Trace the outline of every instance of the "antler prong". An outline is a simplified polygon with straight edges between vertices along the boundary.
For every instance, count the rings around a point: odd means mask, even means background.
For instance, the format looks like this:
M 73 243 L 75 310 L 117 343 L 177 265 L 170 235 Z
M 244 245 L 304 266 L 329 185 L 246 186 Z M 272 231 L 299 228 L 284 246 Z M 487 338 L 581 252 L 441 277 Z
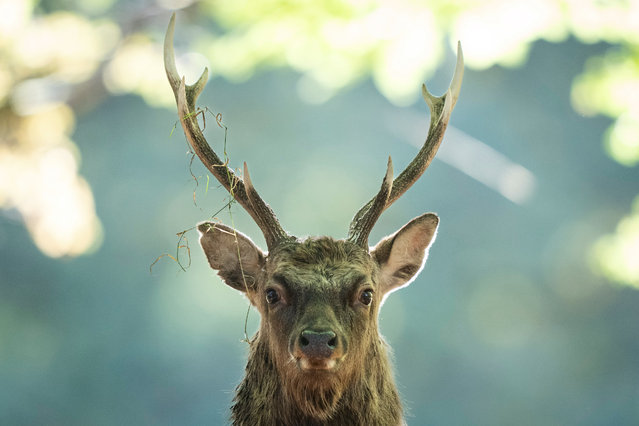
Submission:
M 438 99 L 432 95 L 428 90 L 426 84 L 424 84 L 426 83 L 422 84 L 422 96 L 424 100 L 428 106 L 431 112 L 434 108 L 434 102 Z
M 246 192 L 250 202 L 253 204 L 253 200 L 252 199 L 254 194 L 257 194 L 250 177 L 246 161 L 243 164 L 243 180 Z
M 454 107 L 458 99 L 461 89 L 462 82 L 464 73 L 464 64 L 463 53 L 460 40 L 458 41 L 457 50 L 457 59 L 454 74 L 450 86 L 449 90 L 451 91 L 453 102 L 451 107 Z
M 170 20 L 165 37 L 164 44 L 164 63 L 167 76 L 174 93 L 179 90 L 180 82 L 183 78 L 178 74 L 174 49 L 174 43 L 175 13 L 173 13 Z M 191 85 L 185 85 L 185 98 L 189 109 L 194 110 L 197 98 L 204 88 L 208 79 L 208 68 L 205 68 L 196 82 Z M 178 97 L 176 93 L 176 102 Z
M 169 25 L 166 32 L 164 42 L 164 64 L 166 73 L 170 84 L 174 92 L 179 85 L 180 78 L 177 69 L 173 44 L 175 24 L 175 13 L 173 13 L 170 19 Z
M 393 182 L 393 166 L 391 157 L 389 156 L 387 165 L 387 169 L 380 189 L 376 197 L 366 206 L 359 211 L 351 223 L 349 233 L 349 240 L 363 247 L 368 247 L 368 237 L 374 225 L 381 214 L 384 210 L 392 190 Z

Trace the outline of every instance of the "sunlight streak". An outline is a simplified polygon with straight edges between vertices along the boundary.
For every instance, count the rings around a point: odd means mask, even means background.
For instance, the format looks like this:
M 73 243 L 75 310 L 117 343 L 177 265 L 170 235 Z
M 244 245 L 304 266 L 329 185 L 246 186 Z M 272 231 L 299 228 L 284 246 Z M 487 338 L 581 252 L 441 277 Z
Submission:
M 488 145 L 450 125 L 447 131 L 448 141 L 442 145 L 436 158 L 454 167 L 474 179 L 497 192 L 515 204 L 523 204 L 530 200 L 534 193 L 536 184 L 536 180 L 532 172 L 521 165 L 512 161 Z
M 512 202 L 521 205 L 529 201 L 535 193 L 536 181 L 534 174 L 523 166 L 511 160 L 493 148 L 481 141 L 452 126 L 448 126 L 444 140 L 435 158 L 451 166 L 496 192 Z M 394 133 L 400 132 L 400 136 L 405 142 L 421 149 L 425 133 L 424 129 L 428 129 L 429 119 L 420 115 L 403 113 L 401 119 L 395 115 L 387 121 L 388 128 Z M 397 126 L 399 119 L 403 124 Z

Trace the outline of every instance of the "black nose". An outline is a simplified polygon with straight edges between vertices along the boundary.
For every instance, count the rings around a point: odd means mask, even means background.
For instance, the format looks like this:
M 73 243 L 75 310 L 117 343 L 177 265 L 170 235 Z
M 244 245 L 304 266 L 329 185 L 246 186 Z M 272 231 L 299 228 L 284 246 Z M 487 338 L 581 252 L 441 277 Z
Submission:
M 330 358 L 338 345 L 336 334 L 332 331 L 324 331 L 320 332 L 309 330 L 304 330 L 301 334 L 298 341 L 300 350 L 306 357 L 318 359 L 323 358 Z

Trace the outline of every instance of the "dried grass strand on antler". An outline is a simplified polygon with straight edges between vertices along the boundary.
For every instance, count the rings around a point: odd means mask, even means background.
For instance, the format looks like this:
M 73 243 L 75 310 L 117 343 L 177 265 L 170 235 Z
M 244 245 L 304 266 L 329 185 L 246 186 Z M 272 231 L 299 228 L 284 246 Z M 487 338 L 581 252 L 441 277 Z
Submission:
M 269 250 L 271 250 L 284 240 L 292 239 L 281 226 L 274 213 L 258 194 L 248 178 L 246 182 L 236 175 L 234 171 L 223 162 L 209 145 L 200 128 L 197 119 L 197 111 L 195 105 L 197 98 L 202 91 L 208 79 L 208 68 L 205 69 L 199 79 L 192 85 L 186 85 L 184 77 L 180 77 L 177 70 L 173 43 L 175 20 L 175 15 L 173 13 L 166 34 L 164 44 L 164 62 L 166 74 L 174 93 L 177 105 L 179 119 L 187 139 L 194 152 L 211 173 L 252 217 L 263 233 Z M 244 165 L 245 176 L 248 176 L 246 165 Z

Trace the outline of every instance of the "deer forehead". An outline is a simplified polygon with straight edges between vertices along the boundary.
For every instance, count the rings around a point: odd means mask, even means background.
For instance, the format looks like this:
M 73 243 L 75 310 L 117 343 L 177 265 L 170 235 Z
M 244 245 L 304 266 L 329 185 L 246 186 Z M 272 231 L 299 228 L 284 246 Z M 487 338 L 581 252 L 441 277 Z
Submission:
M 304 241 L 283 246 L 270 260 L 271 265 L 269 279 L 283 278 L 292 288 L 291 290 L 338 290 L 346 287 L 350 287 L 364 281 L 371 283 L 378 272 L 378 266 L 366 250 L 346 241 L 337 240 L 328 237 L 310 238 Z

